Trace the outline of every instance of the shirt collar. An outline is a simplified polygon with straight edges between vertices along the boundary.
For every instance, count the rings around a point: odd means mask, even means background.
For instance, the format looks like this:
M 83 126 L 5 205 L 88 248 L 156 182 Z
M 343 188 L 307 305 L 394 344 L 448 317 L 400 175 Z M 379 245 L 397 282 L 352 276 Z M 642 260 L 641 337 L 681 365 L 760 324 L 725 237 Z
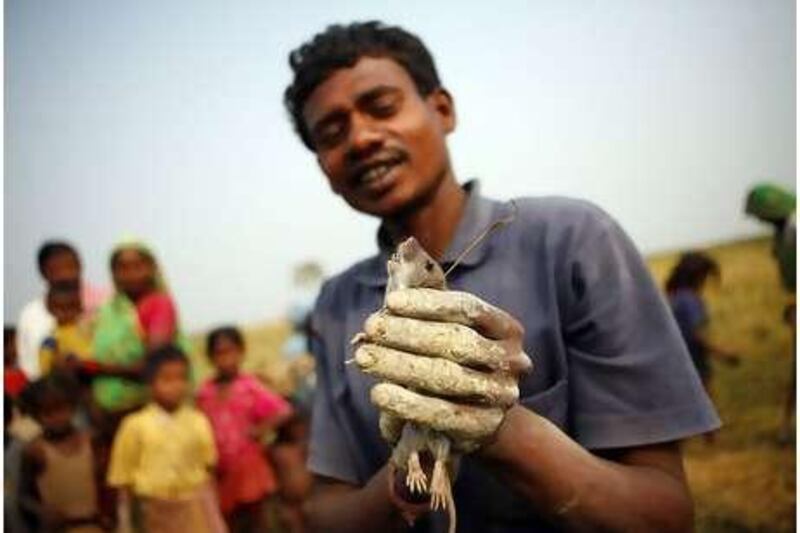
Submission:
M 463 188 L 467 194 L 466 204 L 454 236 L 445 253 L 441 265 L 446 270 L 480 232 L 490 225 L 495 211 L 496 203 L 480 194 L 480 185 L 478 180 L 471 180 L 464 184 Z M 379 253 L 368 261 L 363 270 L 356 275 L 358 281 L 369 286 L 376 287 L 385 286 L 387 280 L 386 263 L 390 254 L 394 251 L 395 245 L 391 240 L 386 229 L 383 224 L 378 228 L 377 237 Z M 488 253 L 490 248 L 490 241 L 486 241 L 464 257 L 456 270 L 473 267 L 481 263 Z

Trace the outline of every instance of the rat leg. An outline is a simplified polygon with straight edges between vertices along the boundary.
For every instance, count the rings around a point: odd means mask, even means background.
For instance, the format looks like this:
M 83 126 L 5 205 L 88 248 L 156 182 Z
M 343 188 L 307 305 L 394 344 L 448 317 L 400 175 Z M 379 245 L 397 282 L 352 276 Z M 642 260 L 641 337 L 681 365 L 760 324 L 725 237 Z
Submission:
M 407 422 L 404 426 L 400 440 L 395 448 L 398 460 L 394 463 L 407 470 L 406 483 L 412 493 L 417 492 L 421 493 L 427 491 L 427 478 L 420 464 L 419 452 L 426 448 L 426 440 L 427 436 L 424 431 L 413 423 Z M 398 447 L 402 449 L 398 453 Z
M 379 417 L 379 427 L 382 437 L 391 444 L 394 445 L 400 440 L 405 421 L 382 410 Z M 407 458 L 403 463 L 407 462 Z
M 439 434 L 430 438 L 430 447 L 435 459 L 430 488 L 431 496 L 431 508 L 434 510 L 447 508 L 448 504 L 452 497 L 451 492 L 450 479 L 447 467 L 450 456 L 450 441 L 446 436 Z

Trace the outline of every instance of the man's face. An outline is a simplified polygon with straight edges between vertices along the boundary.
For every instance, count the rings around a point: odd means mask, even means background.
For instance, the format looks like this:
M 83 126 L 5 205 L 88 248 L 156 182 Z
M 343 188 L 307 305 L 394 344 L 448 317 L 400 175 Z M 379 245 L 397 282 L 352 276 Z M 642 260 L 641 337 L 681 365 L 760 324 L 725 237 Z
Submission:
M 79 281 L 81 274 L 81 267 L 77 258 L 73 253 L 64 251 L 51 256 L 45 263 L 43 269 L 44 276 L 49 285 L 53 285 L 58 283 Z
M 362 57 L 353 67 L 337 70 L 312 92 L 305 104 L 303 114 L 320 166 L 328 178 L 332 189 L 358 211 L 381 217 L 394 216 L 420 202 L 433 192 L 450 169 L 445 136 L 455 128 L 455 117 L 451 99 L 444 90 L 436 90 L 426 97 L 421 96 L 408 72 L 391 58 Z

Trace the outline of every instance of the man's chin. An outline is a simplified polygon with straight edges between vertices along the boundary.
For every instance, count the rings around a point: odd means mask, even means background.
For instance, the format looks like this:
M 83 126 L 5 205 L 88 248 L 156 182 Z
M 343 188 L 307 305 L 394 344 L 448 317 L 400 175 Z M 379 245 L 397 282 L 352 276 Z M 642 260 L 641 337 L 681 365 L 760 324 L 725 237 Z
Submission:
M 346 199 L 347 203 L 353 208 L 361 213 L 383 219 L 393 218 L 408 210 L 412 203 L 410 199 L 397 198 L 387 195 L 386 197 L 375 200 L 362 200 L 360 199 L 352 201 Z

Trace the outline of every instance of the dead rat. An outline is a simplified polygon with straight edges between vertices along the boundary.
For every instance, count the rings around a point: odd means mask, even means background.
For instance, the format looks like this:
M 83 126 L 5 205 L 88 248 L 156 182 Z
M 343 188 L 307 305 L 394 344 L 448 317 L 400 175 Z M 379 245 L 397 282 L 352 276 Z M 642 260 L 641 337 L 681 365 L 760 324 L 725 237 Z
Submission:
M 457 474 L 460 455 L 453 450 L 450 440 L 445 434 L 417 424 L 405 421 L 385 412 L 381 412 L 379 425 L 383 437 L 394 446 L 390 461 L 395 468 L 406 471 L 405 484 L 412 494 L 429 492 L 431 496 L 431 506 L 432 510 L 447 509 L 449 516 L 449 532 L 454 533 L 456 526 L 456 515 L 452 492 L 452 483 Z M 516 205 L 511 201 L 512 214 L 491 224 L 474 239 L 458 256 L 446 273 L 412 236 L 400 244 L 387 263 L 388 276 L 384 304 L 385 310 L 388 294 L 396 290 L 414 288 L 423 288 L 447 290 L 446 275 L 453 270 L 469 252 L 494 231 L 510 223 L 516 215 Z M 420 454 L 426 451 L 434 458 L 434 465 L 429 485 L 427 477 L 421 465 Z M 357 344 L 368 339 L 365 333 L 358 333 L 351 343 Z

